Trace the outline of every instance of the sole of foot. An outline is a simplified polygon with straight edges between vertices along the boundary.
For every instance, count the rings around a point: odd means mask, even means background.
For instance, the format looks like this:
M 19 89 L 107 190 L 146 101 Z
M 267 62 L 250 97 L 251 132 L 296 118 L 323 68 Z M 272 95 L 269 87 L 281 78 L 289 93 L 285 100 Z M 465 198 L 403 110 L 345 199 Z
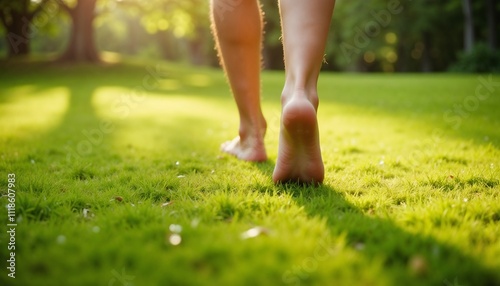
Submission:
M 283 105 L 277 162 L 273 174 L 273 181 L 278 184 L 281 183 L 297 183 L 318 185 L 322 183 L 324 179 L 324 167 L 321 154 L 316 108 L 313 105 L 306 97 L 293 97 Z

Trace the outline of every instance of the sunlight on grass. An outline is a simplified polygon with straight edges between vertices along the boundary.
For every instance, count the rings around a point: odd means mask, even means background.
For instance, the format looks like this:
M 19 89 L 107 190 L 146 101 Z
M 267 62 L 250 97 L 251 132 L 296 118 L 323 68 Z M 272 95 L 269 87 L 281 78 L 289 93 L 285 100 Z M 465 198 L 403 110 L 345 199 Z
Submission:
M 95 90 L 92 99 L 92 104 L 99 116 L 113 119 L 136 120 L 142 118 L 153 118 L 162 122 L 177 122 L 177 117 L 212 118 L 226 118 L 223 113 L 225 105 L 210 99 L 206 99 L 197 95 L 175 94 L 165 96 L 164 94 L 156 94 L 152 92 L 140 94 L 134 94 L 132 90 L 118 87 L 101 87 Z
M 188 76 L 187 76 L 185 80 L 185 82 L 191 85 L 191 86 L 200 87 L 206 87 L 210 85 L 212 81 L 211 81 L 210 77 L 204 74 L 192 74 Z
M 18 179 L 16 203 L 19 274 L 17 285 L 95 285 L 116 282 L 115 274 L 124 269 L 134 285 L 380 285 L 495 285 L 499 282 L 500 181 L 499 98 L 493 96 L 462 118 L 460 129 L 443 120 L 443 112 L 464 101 L 476 87 L 476 76 L 434 75 L 383 76 L 379 75 L 321 74 L 319 120 L 326 175 L 324 186 L 274 185 L 271 178 L 277 151 L 280 117 L 280 95 L 284 76 L 282 72 L 263 72 L 263 108 L 268 124 L 266 146 L 270 160 L 259 164 L 240 161 L 219 151 L 220 143 L 237 135 L 239 122 L 237 110 L 221 71 L 165 63 L 164 78 L 144 94 L 134 94 L 133 87 L 141 84 L 148 70 L 141 66 L 45 68 L 9 72 L 0 84 L 7 93 L 1 97 L 0 110 L 11 115 L 0 115 L 0 135 L 9 134 L 10 123 L 27 119 L 12 136 L 19 136 L 21 129 L 53 128 L 45 136 L 13 144 L 0 140 L 0 170 L 15 172 Z M 46 86 L 59 86 L 64 82 L 72 98 L 64 88 L 37 90 Z M 242 235 L 255 228 L 265 230 L 252 237 Z M 179 236 L 181 241 L 171 243 L 172 225 Z M 21 83 L 25 76 L 37 84 L 28 86 Z M 0 208 L 0 216 L 7 217 L 7 208 Z M 0 241 L 8 241 L 7 232 L 2 232 Z M 68 107 L 63 122 L 57 122 Z M 101 128 L 107 121 L 113 128 Z
M 167 91 L 174 91 L 180 89 L 182 86 L 179 80 L 175 79 L 166 79 L 158 82 L 160 83 L 158 84 L 159 88 L 160 88 Z
M 214 134 L 215 130 L 225 129 L 226 111 L 231 103 L 230 100 L 227 104 L 198 96 L 174 94 L 167 96 L 150 92 L 137 96 L 129 89 L 114 87 L 101 87 L 96 90 L 92 98 L 92 104 L 98 116 L 103 120 L 108 119 L 112 121 L 117 128 L 111 135 L 115 139 L 115 143 L 123 146 L 129 144 L 154 149 L 162 148 L 172 142 L 190 138 L 194 141 L 197 137 L 201 139 Z
M 68 108 L 69 96 L 68 89 L 63 87 L 47 89 L 42 91 L 37 90 L 35 86 L 30 85 L 6 89 L 3 93 L 7 95 L 0 98 L 0 102 L 3 101 L 0 105 L 0 132 L 7 137 L 25 138 L 36 134 L 40 134 L 44 133 L 58 125 Z

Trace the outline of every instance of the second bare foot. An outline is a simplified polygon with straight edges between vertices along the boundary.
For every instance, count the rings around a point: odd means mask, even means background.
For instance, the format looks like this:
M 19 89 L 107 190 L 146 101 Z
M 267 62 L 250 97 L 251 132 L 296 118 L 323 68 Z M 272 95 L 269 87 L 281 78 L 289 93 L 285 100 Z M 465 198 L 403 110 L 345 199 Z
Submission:
M 238 136 L 232 140 L 223 143 L 220 147 L 221 151 L 232 155 L 242 160 L 254 162 L 259 162 L 266 161 L 267 157 L 266 150 L 264 144 L 264 137 L 266 128 L 266 124 L 264 119 L 262 119 L 263 124 L 257 129 L 250 127 L 246 127 L 240 128 L 240 136 Z

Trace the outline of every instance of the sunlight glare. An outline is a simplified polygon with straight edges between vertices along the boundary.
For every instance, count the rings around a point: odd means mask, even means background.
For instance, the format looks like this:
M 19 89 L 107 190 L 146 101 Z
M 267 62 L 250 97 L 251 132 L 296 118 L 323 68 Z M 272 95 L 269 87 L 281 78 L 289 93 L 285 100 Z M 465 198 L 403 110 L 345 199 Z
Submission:
M 10 95 L 0 101 L 0 133 L 18 138 L 23 137 L 28 137 L 34 134 L 38 134 L 46 132 L 57 125 L 61 120 L 68 108 L 69 102 L 69 92 L 66 88 L 60 87 L 47 89 L 42 91 L 37 91 L 34 86 L 26 85 L 8 89 L 5 93 Z

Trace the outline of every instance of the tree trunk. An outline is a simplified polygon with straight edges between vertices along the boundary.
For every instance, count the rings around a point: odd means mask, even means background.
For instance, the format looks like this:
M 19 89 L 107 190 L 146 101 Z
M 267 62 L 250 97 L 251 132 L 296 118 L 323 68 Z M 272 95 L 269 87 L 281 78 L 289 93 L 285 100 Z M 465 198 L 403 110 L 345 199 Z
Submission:
M 464 15 L 464 49 L 466 53 L 470 52 L 472 49 L 474 45 L 475 39 L 474 32 L 473 15 L 472 11 L 471 0 L 462 0 L 463 11 Z
M 494 51 L 496 50 L 497 33 L 496 28 L 496 11 L 495 0 L 487 0 L 487 9 L 488 29 L 488 43 L 490 48 Z
M 93 23 L 95 16 L 95 12 L 96 0 L 79 0 L 74 8 L 70 8 L 66 6 L 62 6 L 70 15 L 72 22 L 71 34 L 67 49 L 60 58 L 61 61 L 65 61 L 74 62 L 78 61 L 89 62 L 99 62 L 100 58 L 95 45 Z
M 395 64 L 395 71 L 398 72 L 407 72 L 408 68 L 408 56 L 407 56 L 409 53 L 406 48 L 405 42 L 407 42 L 408 41 L 403 41 L 403 39 L 398 40 L 397 49 L 398 60 Z M 402 37 L 402 35 L 398 35 L 398 37 Z
M 284 69 L 283 52 L 283 48 L 281 44 L 277 45 L 264 45 L 263 52 L 263 64 L 266 69 L 277 70 L 279 70 Z
M 432 60 L 431 55 L 431 37 L 429 32 L 424 32 L 423 35 L 423 40 L 424 48 L 422 54 L 421 67 L 421 71 L 424 72 L 432 72 L 433 70 Z
M 30 37 L 31 39 L 30 31 L 31 33 L 30 24 L 30 17 L 29 13 L 20 12 L 16 11 L 11 11 L 11 20 L 5 27 L 7 31 L 6 36 L 8 47 L 8 56 L 9 58 L 28 55 L 30 51 Z
M 162 58 L 167 60 L 174 61 L 178 61 L 180 57 L 177 45 L 178 41 L 174 42 L 171 35 L 168 31 L 158 31 L 155 35 L 158 45 Z
M 28 55 L 30 51 L 30 38 L 32 37 L 30 24 L 33 17 L 38 11 L 44 3 L 43 1 L 33 14 L 28 11 L 29 4 L 30 4 L 29 0 L 18 0 L 16 7 L 8 7 L 4 11 L 0 11 L 0 19 L 6 31 L 6 40 L 8 47 L 8 56 L 9 58 Z
M 190 63 L 196 66 L 200 66 L 204 64 L 204 53 L 203 44 L 205 39 L 204 39 L 203 35 L 206 35 L 205 30 L 204 32 L 203 27 L 198 27 L 197 26 L 195 35 L 193 39 L 188 39 L 189 53 Z
M 18 0 L 16 4 L 11 6 L 8 5 L 0 9 L 0 22 L 4 27 L 6 31 L 5 37 L 8 47 L 8 57 L 10 58 L 20 56 L 27 56 L 30 52 L 30 41 L 33 36 L 33 33 L 37 33 L 37 27 L 32 28 L 32 21 L 36 15 L 42 11 L 44 7 L 50 0 L 41 0 L 39 4 L 34 9 L 31 13 L 29 10 L 30 4 L 30 0 Z

